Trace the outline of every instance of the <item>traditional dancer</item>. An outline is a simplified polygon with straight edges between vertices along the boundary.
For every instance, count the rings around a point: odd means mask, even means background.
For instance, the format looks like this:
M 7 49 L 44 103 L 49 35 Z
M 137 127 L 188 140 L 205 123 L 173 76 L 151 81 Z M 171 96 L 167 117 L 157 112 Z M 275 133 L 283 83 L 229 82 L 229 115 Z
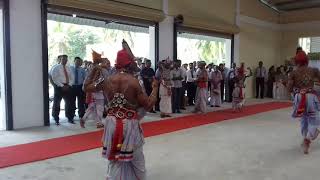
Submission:
M 198 112 L 205 113 L 206 113 L 207 99 L 208 101 L 207 94 L 207 90 L 208 74 L 207 70 L 205 68 L 206 64 L 204 61 L 200 61 L 198 64 L 197 77 L 196 81 L 197 85 L 196 99 L 195 110 L 192 112 L 196 113 Z
M 232 106 L 235 113 L 237 111 L 235 110 L 242 111 L 245 101 L 245 81 L 248 77 L 252 76 L 252 71 L 250 67 L 247 68 L 248 72 L 245 69 L 244 63 L 241 63 L 240 69 L 239 67 L 237 70 L 237 71 L 235 79 L 235 86 L 232 95 Z
M 308 67 L 308 57 L 304 51 L 298 51 L 295 58 L 295 62 L 297 69 L 290 73 L 288 84 L 288 88 L 289 92 L 295 93 L 294 98 L 294 108 L 293 117 L 296 118 L 300 117 L 301 131 L 303 137 L 303 141 L 302 145 L 304 153 L 308 155 L 311 141 L 316 139 L 319 133 L 320 120 L 319 113 L 320 108 L 319 104 L 319 100 L 314 89 L 314 82 L 317 82 L 319 80 L 320 76 L 319 70 L 315 68 Z
M 105 102 L 105 98 L 102 89 L 100 89 L 100 90 L 92 92 L 88 92 L 87 95 L 87 99 L 88 107 L 84 116 L 81 118 L 80 123 L 81 127 L 84 127 L 84 124 L 86 120 L 91 119 L 95 119 L 97 128 L 103 128 L 104 126 L 103 122 L 102 122 L 104 110 Z M 104 73 L 103 68 L 98 64 L 102 62 L 101 54 L 96 53 L 98 52 L 93 51 L 92 53 L 93 63 L 94 61 L 93 66 L 88 77 L 86 79 L 84 83 L 84 89 L 86 92 L 86 87 L 90 84 L 94 82 L 97 83 L 101 83 L 104 79 Z
M 144 180 L 146 176 L 145 162 L 143 152 L 144 137 L 139 120 L 140 116 L 138 113 L 138 108 L 143 108 L 149 111 L 154 105 L 157 99 L 158 82 L 154 81 L 152 85 L 152 91 L 149 97 L 143 92 L 138 80 L 133 75 L 137 65 L 133 60 L 133 56 L 125 42 L 123 42 L 123 49 L 118 52 L 116 62 L 117 73 L 104 80 L 103 84 L 97 84 L 93 83 L 88 86 L 86 90 L 93 91 L 100 90 L 103 86 L 104 93 L 109 102 L 108 107 L 105 127 L 102 140 L 103 142 L 103 157 L 108 159 L 109 161 L 107 176 L 107 180 L 116 180 L 120 179 L 125 180 Z
M 171 89 L 171 85 L 170 74 L 172 62 L 168 59 L 166 59 L 159 63 L 160 77 L 160 85 L 159 89 L 160 103 L 159 102 L 160 109 L 161 115 L 160 113 L 161 118 L 170 117 L 172 117 L 170 115 L 172 112 L 172 101 L 171 96 L 172 94 Z
M 232 95 L 232 107 L 234 112 L 238 111 L 242 111 L 242 109 L 244 104 L 245 98 L 245 93 L 244 88 L 242 83 L 240 83 L 240 79 L 236 78 L 235 77 L 235 82 L 234 89 Z
M 217 66 L 215 66 L 213 71 L 211 71 L 210 76 L 212 78 L 209 78 L 211 82 L 210 101 L 211 108 L 212 107 L 220 107 L 221 103 L 221 86 L 221 82 L 223 79 L 222 75 Z

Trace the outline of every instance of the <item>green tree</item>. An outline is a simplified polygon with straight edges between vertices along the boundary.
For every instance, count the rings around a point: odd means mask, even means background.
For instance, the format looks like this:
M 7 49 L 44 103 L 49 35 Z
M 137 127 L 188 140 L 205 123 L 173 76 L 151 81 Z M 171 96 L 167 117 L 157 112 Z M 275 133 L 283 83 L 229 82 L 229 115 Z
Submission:
M 69 45 L 67 53 L 69 57 L 70 60 L 73 59 L 78 56 L 79 57 L 83 59 L 85 57 L 86 53 L 86 47 L 87 45 L 96 44 L 100 42 L 98 37 L 93 33 L 91 31 L 80 29 L 76 29 L 78 30 L 70 31 L 68 34 L 68 39 L 67 44 Z
M 100 42 L 99 37 L 92 32 L 89 28 L 85 27 L 80 27 L 77 25 L 59 22 L 50 22 L 50 27 L 48 27 L 48 41 L 49 67 L 56 63 L 56 57 L 61 54 L 66 54 L 69 56 L 69 60 L 73 60 L 76 56 L 84 58 L 86 54 L 86 45 L 95 44 Z M 71 65 L 74 61 L 70 61 Z
M 48 50 L 49 60 L 49 64 L 50 68 L 54 63 L 55 65 L 56 61 L 57 55 L 62 54 L 67 54 L 69 45 L 68 44 L 68 33 L 71 29 L 71 27 L 65 28 L 67 27 L 63 24 L 65 23 L 57 22 L 50 22 L 50 25 L 53 24 L 53 26 L 48 27 L 49 32 L 48 33 Z
M 107 42 L 115 43 L 121 41 L 123 40 L 121 39 L 125 39 L 128 43 L 131 48 L 134 48 L 134 41 L 135 33 L 133 32 L 120 30 L 112 29 L 103 29 L 104 38 L 104 42 L 109 43 Z
M 225 59 L 226 55 L 224 54 L 226 53 L 224 48 L 225 44 L 224 42 L 212 41 L 203 40 L 199 40 L 196 44 L 198 51 L 199 58 L 205 61 L 207 62 L 205 63 L 212 63 L 216 64 L 223 59 Z

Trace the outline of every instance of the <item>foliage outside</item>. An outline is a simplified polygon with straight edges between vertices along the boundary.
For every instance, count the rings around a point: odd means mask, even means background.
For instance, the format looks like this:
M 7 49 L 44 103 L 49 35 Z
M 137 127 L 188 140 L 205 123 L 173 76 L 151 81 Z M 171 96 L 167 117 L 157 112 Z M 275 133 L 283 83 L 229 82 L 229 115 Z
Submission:
M 205 61 L 207 64 L 212 63 L 218 65 L 216 64 L 223 63 L 227 63 L 228 59 L 228 55 L 226 50 L 228 47 L 227 48 L 227 43 L 222 41 L 217 41 L 203 40 L 186 38 L 182 37 L 178 37 L 178 41 L 177 39 L 178 45 L 178 59 L 180 59 L 185 63 L 189 63 L 195 61 Z
M 149 58 L 149 34 L 145 33 L 140 33 L 120 30 L 103 28 L 59 22 L 48 20 L 48 40 L 49 68 L 53 66 L 56 62 L 56 59 L 58 55 L 64 54 L 68 55 L 70 64 L 73 64 L 73 59 L 77 56 L 85 60 L 91 60 L 91 54 L 92 50 L 96 51 L 103 54 L 103 57 L 107 57 L 113 65 L 117 53 L 121 48 L 121 43 L 124 38 L 128 43 L 131 48 L 136 56 L 139 56 Z
M 146 33 L 140 33 L 127 31 L 82 25 L 73 24 L 53 21 L 48 20 L 48 43 L 49 53 L 49 68 L 56 63 L 56 59 L 58 55 L 65 54 L 69 56 L 69 63 L 73 65 L 73 59 L 77 56 L 85 60 L 91 60 L 91 55 L 92 49 L 103 54 L 103 56 L 108 58 L 113 65 L 116 58 L 117 51 L 121 49 L 121 45 L 122 39 L 126 39 L 134 54 L 138 57 L 144 57 L 150 59 L 150 35 Z M 177 41 L 178 45 L 177 49 L 178 53 L 178 59 L 181 59 L 183 63 L 186 63 L 203 60 L 207 62 L 216 64 L 228 61 L 230 55 L 225 50 L 232 47 L 227 47 L 227 43 L 224 41 L 215 41 L 194 39 L 188 38 L 178 37 Z

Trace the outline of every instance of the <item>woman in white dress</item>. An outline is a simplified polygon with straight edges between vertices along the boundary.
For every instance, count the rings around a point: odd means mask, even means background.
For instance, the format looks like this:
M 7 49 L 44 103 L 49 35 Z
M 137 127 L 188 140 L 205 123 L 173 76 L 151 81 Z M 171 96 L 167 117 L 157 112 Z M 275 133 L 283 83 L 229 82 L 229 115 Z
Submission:
M 210 106 L 213 107 L 220 107 L 221 103 L 221 88 L 220 90 L 221 84 L 221 80 L 223 80 L 221 72 L 218 70 L 217 66 L 215 66 L 213 71 L 210 72 L 209 79 L 211 84 L 210 99 Z
M 278 100 L 287 100 L 289 99 L 289 95 L 288 94 L 286 85 L 288 77 L 287 76 L 284 71 L 284 69 L 282 66 L 277 68 L 275 80 L 276 80 L 274 84 L 273 90 L 274 98 Z

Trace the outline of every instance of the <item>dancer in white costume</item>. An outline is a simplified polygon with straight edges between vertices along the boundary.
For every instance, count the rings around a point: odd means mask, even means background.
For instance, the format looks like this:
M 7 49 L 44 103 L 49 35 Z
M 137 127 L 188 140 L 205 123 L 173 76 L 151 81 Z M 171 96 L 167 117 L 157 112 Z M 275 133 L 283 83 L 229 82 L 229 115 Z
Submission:
M 232 103 L 233 109 L 235 113 L 237 111 L 235 110 L 242 111 L 245 101 L 245 81 L 248 77 L 252 76 L 252 71 L 250 67 L 247 68 L 248 71 L 245 70 L 244 62 L 243 64 L 242 62 L 240 68 L 237 69 L 237 74 L 235 78 L 235 86 L 232 95 L 233 96 Z
M 86 94 L 88 95 L 87 96 L 87 100 L 88 106 L 84 115 L 81 119 L 79 124 L 83 127 L 85 122 L 89 119 L 92 119 L 96 121 L 96 124 L 97 128 L 103 128 L 104 126 L 103 122 L 102 122 L 104 110 L 105 102 L 105 98 L 102 90 L 97 90 Z M 92 53 L 92 57 L 94 64 L 92 68 L 89 73 L 89 76 L 85 79 L 84 84 L 84 88 L 90 83 L 94 82 L 97 83 L 101 83 L 104 79 L 103 73 L 103 69 L 99 64 L 103 61 L 101 57 L 101 54 L 96 53 L 98 52 L 93 51 Z
M 210 103 L 211 107 L 220 107 L 221 103 L 221 82 L 223 79 L 221 72 L 219 71 L 217 66 L 215 66 L 213 71 L 211 71 L 209 76 L 210 76 L 211 85 L 210 98 Z
M 206 69 L 205 68 L 206 64 L 203 60 L 198 63 L 198 67 L 196 80 L 197 86 L 196 99 L 195 110 L 192 112 L 195 113 L 199 113 L 197 112 L 206 113 L 207 109 L 207 103 L 208 99 L 207 96 L 208 78 L 208 73 Z
M 159 89 L 160 103 L 159 103 L 161 114 L 160 116 L 163 118 L 167 117 L 171 117 L 170 115 L 172 112 L 172 95 L 171 88 L 172 82 L 171 84 L 170 74 L 172 62 L 168 59 L 161 61 L 161 63 L 159 63 L 160 77 L 160 85 Z

